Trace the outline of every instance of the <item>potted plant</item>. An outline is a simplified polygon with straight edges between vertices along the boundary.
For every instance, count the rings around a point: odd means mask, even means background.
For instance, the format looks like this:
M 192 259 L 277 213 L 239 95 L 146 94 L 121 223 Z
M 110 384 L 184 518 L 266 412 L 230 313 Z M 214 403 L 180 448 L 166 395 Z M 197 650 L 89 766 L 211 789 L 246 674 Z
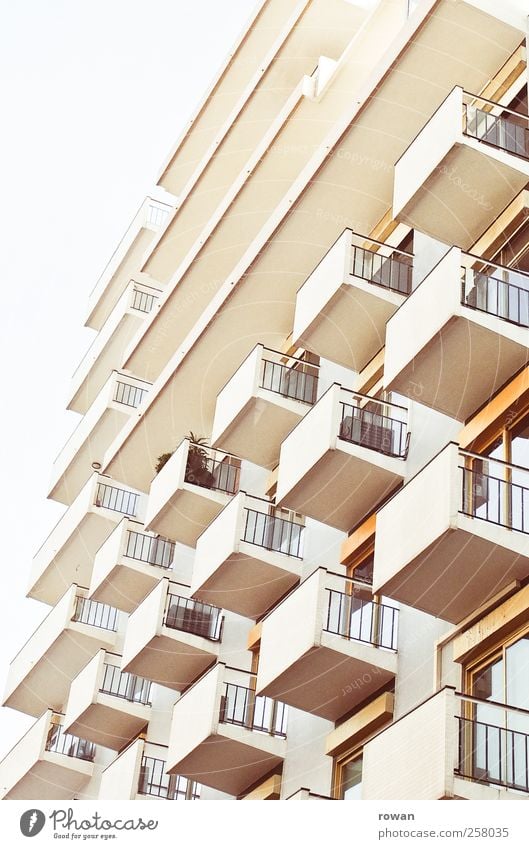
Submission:
M 196 437 L 191 431 L 188 436 L 190 443 L 188 453 L 185 476 L 185 481 L 208 488 L 212 488 L 215 482 L 215 478 L 210 468 L 210 457 L 205 449 L 207 446 L 207 439 L 200 437 Z
M 156 474 L 158 474 L 171 457 L 174 452 L 167 452 L 158 456 L 157 461 L 155 466 L 155 470 Z

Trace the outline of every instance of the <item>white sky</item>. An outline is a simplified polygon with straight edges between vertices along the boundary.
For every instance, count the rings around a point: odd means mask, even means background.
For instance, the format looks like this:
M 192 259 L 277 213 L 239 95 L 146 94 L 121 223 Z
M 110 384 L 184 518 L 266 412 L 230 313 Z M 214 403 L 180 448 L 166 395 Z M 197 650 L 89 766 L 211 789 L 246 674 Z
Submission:
M 3 692 L 9 662 L 49 609 L 25 597 L 32 557 L 65 508 L 45 499 L 53 460 L 80 418 L 64 410 L 71 375 L 94 333 L 82 327 L 88 295 L 142 200 L 149 192 L 164 159 L 252 11 L 256 0 L 44 0 L 0 0 L 1 148 L 0 164 L 1 314 L 0 353 L 3 411 L 0 419 L 3 480 L 0 498 L 3 521 L 0 609 L 3 637 L 0 647 L 0 687 Z M 0 713 L 0 758 L 35 719 L 4 708 Z

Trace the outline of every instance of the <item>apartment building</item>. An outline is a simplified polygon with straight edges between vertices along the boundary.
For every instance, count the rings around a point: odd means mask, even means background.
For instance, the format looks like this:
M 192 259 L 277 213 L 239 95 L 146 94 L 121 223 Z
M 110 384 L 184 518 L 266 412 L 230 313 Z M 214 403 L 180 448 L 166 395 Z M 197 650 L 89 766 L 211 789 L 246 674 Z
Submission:
M 290 799 L 528 799 L 529 784 L 529 141 L 526 3 L 485 0 L 382 0 L 370 4 L 333 0 L 263 0 L 171 152 L 151 196 L 140 208 L 89 299 L 86 324 L 98 333 L 74 375 L 68 405 L 81 419 L 54 465 L 49 496 L 65 505 L 65 512 L 34 558 L 27 593 L 50 610 L 11 664 L 3 703 L 36 719 L 0 765 L 0 793 L 4 799 Z

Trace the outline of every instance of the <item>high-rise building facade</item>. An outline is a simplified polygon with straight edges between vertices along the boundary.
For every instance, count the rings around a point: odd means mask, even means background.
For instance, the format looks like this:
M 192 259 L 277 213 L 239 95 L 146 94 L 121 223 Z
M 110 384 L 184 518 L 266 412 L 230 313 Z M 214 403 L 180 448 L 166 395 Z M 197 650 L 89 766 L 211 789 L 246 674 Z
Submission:
M 484 0 L 382 0 L 372 5 L 342 0 L 263 0 L 168 158 L 152 196 L 143 203 L 89 299 L 86 324 L 98 333 L 74 375 L 68 408 L 80 414 L 79 424 L 54 464 L 50 493 L 66 510 L 34 558 L 27 595 L 48 605 L 50 611 L 11 663 L 3 704 L 36 719 L 0 764 L 0 791 L 4 799 L 515 799 L 529 795 L 529 137 L 526 4 Z

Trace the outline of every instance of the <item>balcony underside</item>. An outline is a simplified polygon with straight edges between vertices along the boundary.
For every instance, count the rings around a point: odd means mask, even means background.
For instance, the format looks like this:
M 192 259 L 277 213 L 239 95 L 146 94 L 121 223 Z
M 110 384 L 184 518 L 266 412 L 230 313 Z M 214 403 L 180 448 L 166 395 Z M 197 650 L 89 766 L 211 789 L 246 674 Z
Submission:
M 48 496 L 50 498 L 68 505 L 73 501 L 89 478 L 93 473 L 92 463 L 97 462 L 101 463 L 106 449 L 118 435 L 130 412 L 129 408 L 123 406 L 123 408 L 107 407 L 90 431 L 70 461 L 63 465 L 61 454 L 56 462 L 57 466 L 61 465 L 63 470 L 54 480 Z
M 32 586 L 27 595 L 32 598 L 54 605 L 71 585 L 74 582 L 81 586 L 89 587 L 94 555 L 114 527 L 120 516 L 116 512 L 115 519 L 107 518 L 100 513 L 92 512 L 87 512 L 82 520 L 73 531 L 69 538 L 59 549 Z
M 475 610 L 513 580 L 522 580 L 529 576 L 529 536 L 516 531 L 508 531 L 484 520 L 474 519 L 458 515 L 458 528 L 451 528 L 443 534 L 418 556 L 382 585 L 375 587 L 375 591 L 402 603 L 456 624 Z M 513 541 L 526 550 L 525 555 L 497 544 L 498 535 L 513 535 Z
M 257 741 L 265 736 L 242 728 L 222 725 L 222 734 L 212 735 L 200 744 L 187 756 L 167 771 L 171 773 L 176 773 L 205 785 L 234 796 L 238 795 L 273 770 L 280 766 L 283 757 L 262 750 L 255 745 L 250 745 L 252 738 Z
M 64 755 L 46 752 L 43 758 L 33 765 L 31 769 L 3 798 L 9 800 L 51 800 L 70 799 L 85 785 L 92 775 L 93 769 L 92 763 Z
M 18 687 L 4 700 L 4 705 L 39 718 L 49 708 L 58 711 L 62 711 L 67 700 L 71 682 L 102 645 L 112 646 L 114 642 L 114 632 L 105 631 L 92 637 L 72 629 L 66 629 L 35 663 Z M 112 638 L 105 640 L 105 636 Z
M 396 672 L 396 653 L 384 651 L 368 644 L 353 643 L 343 638 L 324 633 L 322 637 L 322 645 L 313 647 L 268 685 L 259 690 L 259 694 L 276 698 L 291 706 L 332 721 L 336 721 L 393 679 Z
M 90 594 L 90 598 L 110 605 L 128 613 L 133 612 L 137 607 L 155 587 L 163 577 L 172 574 L 169 570 L 143 563 L 131 565 L 117 564 Z
M 132 673 L 174 690 L 181 691 L 187 687 L 215 663 L 217 656 L 216 652 L 200 648 L 199 644 L 207 644 L 205 638 L 179 632 L 174 632 L 175 636 L 170 635 L 170 629 L 163 628 L 164 633 L 151 639 L 138 655 L 123 667 L 124 671 Z
M 402 210 L 395 210 L 397 219 L 449 245 L 457 245 L 466 250 L 472 245 L 494 221 L 499 214 L 528 183 L 527 163 L 514 156 L 501 152 L 501 158 L 496 157 L 494 148 L 484 143 L 470 141 L 464 144 L 455 144 L 448 154 L 434 169 L 429 177 Z
M 185 483 L 183 489 L 179 489 L 169 500 L 165 508 L 159 512 L 157 516 L 151 520 L 146 528 L 174 541 L 193 547 L 195 546 L 198 538 L 205 529 L 221 511 L 228 500 L 228 496 L 221 496 L 217 492 L 192 484 Z
M 385 344 L 385 324 L 403 301 L 405 297 L 382 287 L 353 276 L 352 283 L 343 283 L 314 320 L 299 336 L 295 344 L 331 361 L 360 372 L 372 358 Z
M 379 503 L 403 482 L 404 466 L 402 461 L 384 457 L 375 451 L 338 440 L 336 449 L 327 451 L 298 484 L 280 496 L 279 504 L 347 532 Z M 402 474 L 393 471 L 401 462 L 403 470 Z
M 92 704 L 76 719 L 65 729 L 70 733 L 99 745 L 115 750 L 120 750 L 142 731 L 148 721 L 148 709 L 144 707 L 139 709 L 137 705 L 132 704 L 120 698 L 99 694 L 97 703 Z M 117 707 L 116 703 L 120 703 L 124 706 Z M 130 711 L 126 706 L 130 704 Z
M 250 399 L 228 427 L 214 439 L 213 445 L 265 468 L 273 468 L 278 462 L 281 443 L 309 409 L 310 405 L 260 390 L 258 394 Z
M 267 551 L 251 545 L 240 543 L 240 552 L 231 554 L 223 563 L 193 594 L 195 598 L 252 619 L 262 616 L 266 612 L 282 597 L 299 582 L 302 561 L 274 552 L 270 556 L 276 561 L 282 557 L 288 562 L 283 569 L 266 559 Z M 261 557 L 256 552 L 263 552 Z
M 469 308 L 464 316 L 455 316 L 432 339 L 397 376 L 391 379 L 387 388 L 395 391 L 459 420 L 463 421 L 490 399 L 507 380 L 527 363 L 529 351 L 527 347 L 505 336 L 513 326 L 499 318 L 481 314 Z M 482 321 L 498 328 L 498 332 L 482 325 Z

